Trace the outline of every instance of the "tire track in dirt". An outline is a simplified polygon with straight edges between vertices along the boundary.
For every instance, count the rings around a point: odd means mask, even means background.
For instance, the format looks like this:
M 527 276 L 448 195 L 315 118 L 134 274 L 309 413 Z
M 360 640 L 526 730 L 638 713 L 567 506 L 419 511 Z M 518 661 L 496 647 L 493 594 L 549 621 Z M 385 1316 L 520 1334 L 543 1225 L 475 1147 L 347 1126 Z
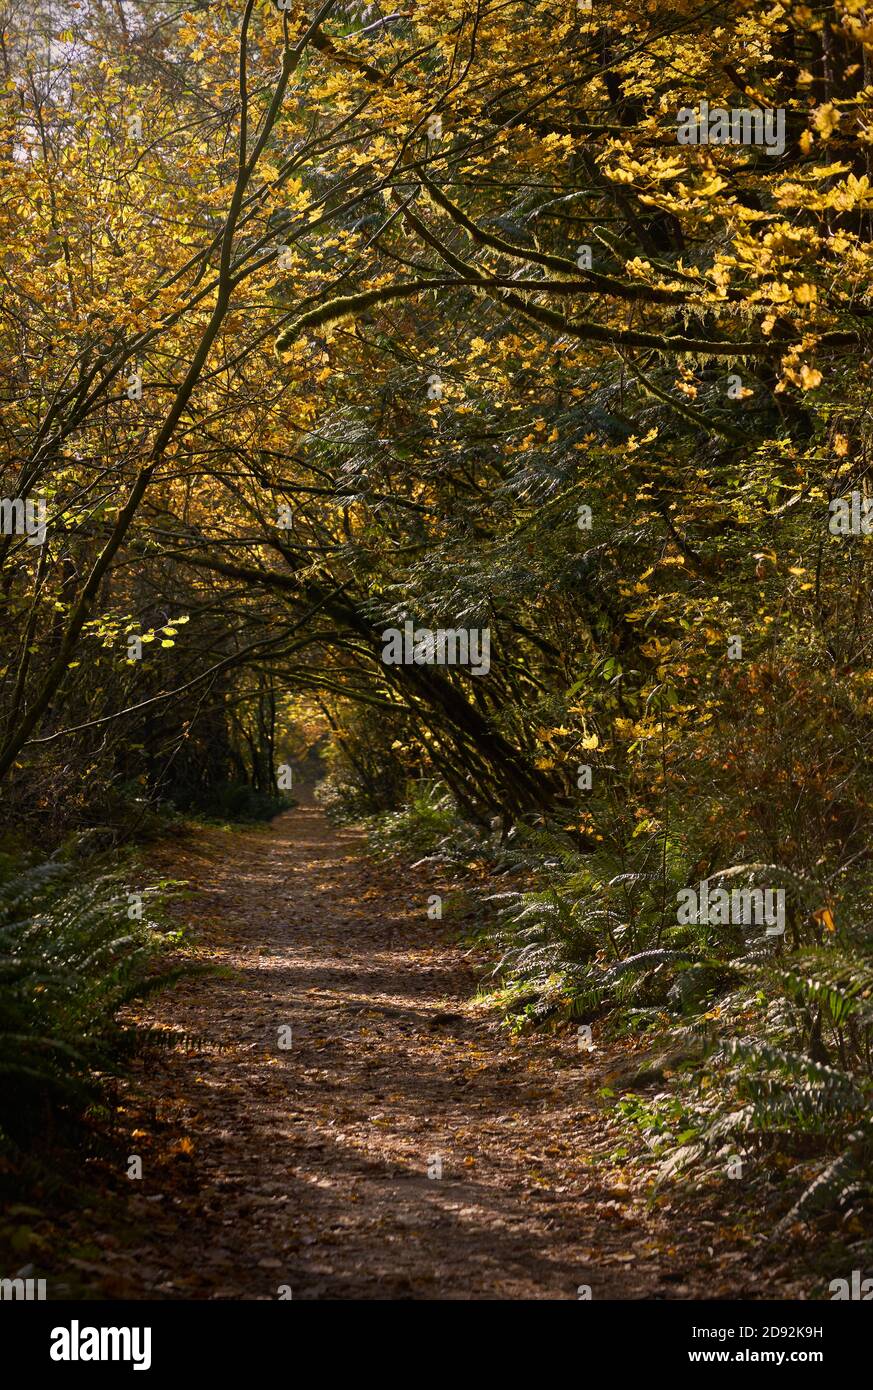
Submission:
M 143 1181 L 129 1184 L 122 1237 L 108 1239 L 101 1280 L 103 1297 L 276 1299 L 283 1285 L 300 1298 L 574 1298 L 585 1283 L 596 1298 L 757 1296 L 743 1289 L 735 1253 L 728 1287 L 698 1236 L 690 1253 L 662 1213 L 650 1210 L 607 1156 L 616 1144 L 597 1096 L 599 1054 L 578 1053 L 572 1035 L 514 1041 L 471 1001 L 479 970 L 424 912 L 431 886 L 361 858 L 357 832 L 335 829 L 311 806 L 281 816 L 267 832 L 203 828 L 151 855 L 153 868 L 189 880 L 195 896 L 174 909 L 192 928 L 194 942 L 227 970 L 187 980 L 157 998 L 151 1018 L 209 1040 L 201 1050 L 172 1052 L 136 1080 L 147 1101 L 132 1102 L 130 1147 L 144 1156 Z M 290 1049 L 277 1046 L 282 1026 L 293 1029 Z M 442 1178 L 427 1177 L 435 1154 L 442 1160 Z

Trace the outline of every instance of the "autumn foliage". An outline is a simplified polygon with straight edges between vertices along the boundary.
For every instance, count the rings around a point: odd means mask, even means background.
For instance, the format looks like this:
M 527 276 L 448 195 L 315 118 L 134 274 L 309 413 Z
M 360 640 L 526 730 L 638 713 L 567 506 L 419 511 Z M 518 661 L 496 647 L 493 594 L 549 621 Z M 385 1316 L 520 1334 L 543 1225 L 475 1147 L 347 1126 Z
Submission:
M 869 1174 L 869 972 L 873 686 L 869 529 L 834 530 L 832 502 L 854 496 L 862 521 L 870 488 L 871 136 L 873 29 L 861 0 L 821 4 L 418 1 L 393 14 L 357 4 L 214 3 L 171 14 L 153 1 L 56 7 L 6 6 L 1 110 L 2 496 L 46 502 L 45 543 L 11 528 L 1 538 L 0 771 L 7 824 L 46 844 L 96 823 L 130 834 L 158 809 L 222 810 L 228 787 L 247 788 L 274 811 L 276 765 L 328 744 L 334 796 L 354 815 L 389 813 L 436 787 L 450 826 L 473 827 L 498 856 L 516 842 L 518 888 L 542 904 L 535 971 L 505 916 L 507 971 L 566 1021 L 638 1008 L 640 1029 L 665 1028 L 697 1008 L 711 1024 L 744 1108 L 742 1124 L 706 1139 L 711 1114 L 688 1121 L 704 1165 L 722 1143 L 789 1144 L 801 1158 Z M 789 896 L 789 930 L 761 956 L 735 937 L 676 933 L 676 889 L 739 866 L 776 875 Z M 409 618 L 428 627 L 489 627 L 493 646 L 488 677 L 428 665 L 385 666 L 380 633 Z M 676 140 L 680 109 L 782 111 L 785 147 Z M 772 1003 L 773 1056 L 744 1067 L 740 1052 Z M 647 951 L 668 953 L 611 977 L 620 961 Z

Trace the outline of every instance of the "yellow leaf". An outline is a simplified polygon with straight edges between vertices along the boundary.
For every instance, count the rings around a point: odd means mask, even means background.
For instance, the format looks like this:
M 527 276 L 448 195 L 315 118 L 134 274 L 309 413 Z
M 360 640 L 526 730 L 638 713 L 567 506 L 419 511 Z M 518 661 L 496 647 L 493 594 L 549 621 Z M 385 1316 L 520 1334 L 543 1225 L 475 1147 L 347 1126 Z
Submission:
M 827 140 L 839 124 L 842 117 L 832 103 L 826 103 L 817 109 L 814 115 L 814 124 L 824 140 Z
M 804 390 L 814 389 L 822 382 L 822 373 L 816 369 L 812 368 L 803 363 L 800 370 L 800 378 L 801 384 Z
M 817 286 L 810 284 L 804 283 L 794 287 L 793 292 L 793 296 L 796 303 L 801 304 L 809 304 L 815 301 L 817 297 Z
M 833 933 L 836 929 L 834 918 L 829 908 L 825 907 L 820 909 L 813 914 L 815 920 L 828 932 Z

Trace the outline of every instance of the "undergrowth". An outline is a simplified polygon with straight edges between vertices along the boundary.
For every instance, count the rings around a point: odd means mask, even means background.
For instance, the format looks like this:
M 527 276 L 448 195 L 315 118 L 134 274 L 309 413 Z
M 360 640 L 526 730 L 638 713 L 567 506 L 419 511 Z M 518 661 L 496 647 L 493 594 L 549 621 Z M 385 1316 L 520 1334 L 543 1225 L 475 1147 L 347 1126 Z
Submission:
M 491 943 L 497 961 L 482 987 L 513 1030 L 546 1026 L 576 1032 L 584 1025 L 595 1038 L 624 1047 L 657 1046 L 662 1063 L 604 1090 L 620 1128 L 641 1138 L 654 1193 L 681 1178 L 702 1191 L 740 1178 L 750 1204 L 766 1191 L 780 1208 L 773 1234 L 839 1231 L 847 1240 L 869 1228 L 873 1205 L 873 1056 L 873 968 L 870 964 L 869 884 L 856 865 L 850 881 L 836 885 L 788 866 L 747 861 L 713 868 L 706 874 L 711 886 L 777 883 L 786 891 L 788 928 L 781 936 L 755 926 L 677 921 L 677 893 L 698 877 L 699 869 L 683 840 L 651 832 L 585 852 L 560 828 L 518 823 L 506 835 L 486 834 L 463 818 L 446 789 L 432 780 L 415 784 L 401 809 L 366 820 L 370 850 L 380 855 L 419 856 L 454 882 L 468 878 L 476 895 L 479 935 Z M 839 925 L 828 907 L 839 896 Z
M 87 1148 L 93 1138 L 89 1122 L 96 1117 L 108 1123 L 115 1081 L 125 1073 L 133 1057 L 162 1043 L 160 1031 L 129 1021 L 128 1009 L 195 968 L 177 957 L 183 934 L 162 922 L 162 905 L 177 885 L 161 881 L 136 894 L 127 891 L 122 870 L 99 859 L 82 865 L 58 857 L 24 866 L 4 861 L 0 892 L 0 1195 L 20 1194 L 27 1186 L 52 1177 L 54 1151 L 59 1147 Z

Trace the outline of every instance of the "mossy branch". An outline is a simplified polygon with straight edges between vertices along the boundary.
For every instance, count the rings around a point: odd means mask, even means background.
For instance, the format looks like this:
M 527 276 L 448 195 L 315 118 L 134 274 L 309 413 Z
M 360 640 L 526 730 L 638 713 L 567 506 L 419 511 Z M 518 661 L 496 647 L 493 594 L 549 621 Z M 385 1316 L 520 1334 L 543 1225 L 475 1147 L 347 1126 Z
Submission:
M 433 281 L 412 281 L 378 288 L 332 299 L 310 310 L 296 318 L 276 339 L 274 347 L 277 355 L 289 350 L 296 340 L 305 332 L 333 325 L 345 319 L 351 319 L 371 308 L 396 300 L 415 296 L 428 290 L 453 287 L 457 285 L 457 280 L 440 279 Z
M 509 257 L 545 266 L 562 274 L 569 274 L 575 279 L 579 279 L 579 268 L 576 262 L 564 257 L 517 245 L 481 228 L 418 168 L 416 172 L 432 201 L 464 229 L 475 243 L 490 247 Z M 631 283 L 591 270 L 583 271 L 585 286 L 588 290 L 627 300 L 667 304 L 687 304 L 691 297 L 688 293 L 639 283 Z M 706 284 L 702 281 L 701 290 L 707 289 Z
M 534 303 L 505 287 L 505 283 L 476 275 L 470 277 L 404 282 L 333 299 L 297 317 L 275 340 L 276 355 L 287 351 L 304 332 L 336 324 L 380 305 L 434 290 L 470 287 L 479 289 L 560 335 L 569 335 L 583 342 L 602 343 L 615 348 L 643 348 L 677 355 L 688 354 L 729 357 L 770 357 L 782 354 L 796 344 L 789 340 L 781 342 L 761 339 L 756 341 L 710 340 L 616 328 L 588 321 L 569 319 L 546 306 Z M 857 346 L 858 336 L 853 333 L 834 332 L 820 335 L 819 345 L 830 347 Z M 536 293 L 544 288 L 537 282 L 529 282 L 529 288 Z M 521 288 L 528 288 L 522 282 L 513 282 Z

